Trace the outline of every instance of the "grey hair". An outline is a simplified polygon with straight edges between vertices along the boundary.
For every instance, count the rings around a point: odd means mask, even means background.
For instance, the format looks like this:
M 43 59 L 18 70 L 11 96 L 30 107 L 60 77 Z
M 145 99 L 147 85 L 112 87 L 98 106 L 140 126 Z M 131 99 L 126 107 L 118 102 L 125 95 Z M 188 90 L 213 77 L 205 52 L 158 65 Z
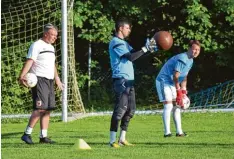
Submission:
M 46 31 L 47 33 L 49 29 L 56 29 L 54 30 L 58 31 L 57 27 L 50 23 L 46 24 L 44 26 L 44 34 Z

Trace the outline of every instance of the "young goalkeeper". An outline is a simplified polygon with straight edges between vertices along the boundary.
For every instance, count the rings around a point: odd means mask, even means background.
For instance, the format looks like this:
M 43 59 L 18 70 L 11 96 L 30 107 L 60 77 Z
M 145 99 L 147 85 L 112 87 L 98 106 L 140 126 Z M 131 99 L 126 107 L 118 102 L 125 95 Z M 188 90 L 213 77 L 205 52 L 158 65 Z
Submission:
M 156 78 L 156 87 L 160 102 L 163 102 L 164 107 L 163 112 L 164 133 L 164 137 L 170 137 L 172 136 L 170 128 L 170 118 L 171 112 L 173 113 L 173 117 L 176 129 L 176 136 L 178 137 L 182 137 L 187 135 L 187 134 L 183 132 L 181 124 L 181 109 L 175 105 L 182 105 L 182 100 L 183 94 L 187 94 L 186 88 L 187 84 L 187 76 L 193 64 L 193 58 L 196 58 L 200 53 L 200 42 L 196 40 L 191 40 L 189 43 L 189 47 L 188 51 L 174 56 L 167 61 L 162 68 Z

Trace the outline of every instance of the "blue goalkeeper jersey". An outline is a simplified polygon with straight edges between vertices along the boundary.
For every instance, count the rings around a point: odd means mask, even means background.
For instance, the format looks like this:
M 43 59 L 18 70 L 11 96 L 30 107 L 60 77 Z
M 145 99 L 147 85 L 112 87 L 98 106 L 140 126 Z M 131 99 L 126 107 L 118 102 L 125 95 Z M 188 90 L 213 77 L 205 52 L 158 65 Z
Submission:
M 109 44 L 109 50 L 110 60 L 112 71 L 112 78 L 124 78 L 128 80 L 134 80 L 134 71 L 132 62 L 128 60 L 129 59 L 123 57 L 124 54 L 129 53 L 130 53 L 133 48 L 124 40 L 117 37 L 113 37 Z
M 181 83 L 187 75 L 191 68 L 193 64 L 193 58 L 189 59 L 186 53 L 186 52 L 174 56 L 169 59 L 163 66 L 160 71 L 156 79 L 156 80 L 161 81 L 165 81 L 163 82 L 172 85 L 174 85 L 173 76 L 175 72 L 176 71 L 180 72 L 179 81 L 179 83 Z

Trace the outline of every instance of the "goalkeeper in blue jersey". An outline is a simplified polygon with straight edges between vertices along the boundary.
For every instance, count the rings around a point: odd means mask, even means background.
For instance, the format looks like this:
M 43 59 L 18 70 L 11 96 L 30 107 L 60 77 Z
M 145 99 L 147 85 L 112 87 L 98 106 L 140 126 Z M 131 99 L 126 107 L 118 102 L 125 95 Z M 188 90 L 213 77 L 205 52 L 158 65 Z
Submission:
M 191 40 L 189 43 L 189 47 L 188 51 L 174 56 L 167 61 L 162 68 L 159 73 L 156 79 L 156 87 L 160 102 L 163 102 L 164 107 L 163 112 L 164 133 L 164 137 L 170 137 L 172 136 L 170 128 L 170 118 L 171 112 L 173 113 L 173 117 L 176 129 L 176 136 L 178 137 L 182 137 L 188 135 L 182 130 L 181 121 L 181 109 L 175 105 L 183 105 L 182 100 L 183 94 L 187 94 L 186 85 L 187 87 L 187 76 L 193 64 L 193 58 L 196 58 L 200 53 L 200 42 L 196 40 Z
M 115 96 L 115 103 L 113 112 L 111 120 L 110 131 L 110 146 L 116 148 L 120 146 L 127 146 L 131 145 L 125 138 L 128 127 L 130 120 L 134 115 L 136 107 L 135 99 L 134 80 L 134 74 L 133 61 L 137 59 L 141 56 L 148 52 L 153 52 L 157 51 L 157 47 L 156 42 L 152 39 L 147 41 L 144 47 L 139 51 L 134 51 L 132 47 L 125 40 L 129 35 L 131 31 L 131 23 L 127 19 L 123 18 L 117 21 L 115 26 L 116 32 L 115 36 L 112 39 L 109 44 L 109 48 L 110 60 L 112 71 L 113 85 Z M 117 144 L 116 142 L 116 135 L 118 128 L 120 120 L 121 121 L 120 126 L 121 130 L 119 139 Z

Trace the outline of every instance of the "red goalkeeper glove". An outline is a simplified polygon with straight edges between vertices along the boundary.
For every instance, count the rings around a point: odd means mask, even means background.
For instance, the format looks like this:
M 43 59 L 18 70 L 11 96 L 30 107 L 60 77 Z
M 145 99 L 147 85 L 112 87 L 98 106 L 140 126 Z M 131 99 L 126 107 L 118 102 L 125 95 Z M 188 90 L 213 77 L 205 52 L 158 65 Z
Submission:
M 176 102 L 177 104 L 178 105 L 182 107 L 183 107 L 183 103 L 182 99 L 184 94 L 188 92 L 185 90 L 178 89 L 177 92 Z
M 183 94 L 187 95 L 187 90 L 181 90 Z

